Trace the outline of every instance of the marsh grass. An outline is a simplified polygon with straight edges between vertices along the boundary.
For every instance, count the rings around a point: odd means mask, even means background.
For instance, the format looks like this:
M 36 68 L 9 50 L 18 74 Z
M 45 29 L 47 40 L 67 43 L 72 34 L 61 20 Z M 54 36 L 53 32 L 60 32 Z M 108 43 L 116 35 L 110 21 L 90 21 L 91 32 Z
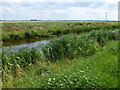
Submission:
M 42 60 L 41 56 L 41 52 L 38 50 L 34 48 L 28 49 L 30 48 L 24 48 L 20 49 L 18 52 L 10 51 L 12 52 L 3 51 L 2 55 L 2 59 L 3 63 L 2 61 L 3 67 L 3 69 L 4 73 L 16 75 L 16 70 L 22 69 L 26 69 L 27 68 L 33 64 L 35 64 L 38 62 L 36 61 Z
M 113 29 L 118 28 L 117 22 L 106 22 L 108 23 L 102 22 L 97 23 L 99 22 L 37 22 L 35 23 L 2 23 L 0 26 L 2 30 L 2 39 L 3 41 L 15 39 L 22 39 L 32 37 L 49 37 L 55 35 L 63 35 L 71 33 L 75 33 L 88 32 L 93 30 L 106 29 Z M 28 33 L 26 36 L 26 32 L 30 32 L 28 37 Z
M 101 30 L 97 31 L 93 31 L 89 33 L 81 35 L 71 35 L 63 36 L 59 38 L 55 39 L 51 41 L 43 48 L 42 49 L 44 55 L 47 59 L 52 61 L 55 60 L 66 58 L 68 59 L 72 59 L 82 56 L 89 56 L 94 54 L 95 53 L 96 53 L 100 46 L 103 47 L 107 41 L 111 40 L 115 40 L 117 36 L 118 31 L 117 30 L 115 31 L 110 30 L 108 31 Z
M 117 37 L 118 30 L 100 30 L 94 31 L 80 35 L 66 35 L 56 39 L 54 39 L 43 47 L 42 49 L 43 53 L 38 49 L 32 48 L 23 48 L 21 49 L 17 52 L 7 52 L 3 50 L 2 54 L 3 76 L 3 87 L 17 87 L 21 88 L 26 87 L 35 88 L 39 87 L 48 88 L 110 88 L 117 88 L 118 86 L 117 77 L 118 79 L 118 62 L 117 64 L 118 56 L 117 58 L 118 53 L 118 49 L 117 47 L 118 41 L 115 41 Z
M 118 86 L 118 79 L 119 75 L 118 70 L 118 41 L 111 41 L 106 43 L 105 47 L 95 54 L 91 56 L 86 58 L 84 57 L 82 57 L 78 59 L 71 60 L 67 60 L 65 59 L 59 62 L 54 63 L 52 62 L 38 61 L 40 62 L 30 67 L 26 71 L 22 71 L 22 73 L 20 77 L 18 78 L 14 78 L 9 76 L 8 79 L 9 79 L 8 82 L 3 82 L 4 87 L 11 87 L 17 88 L 17 87 L 21 88 L 25 87 L 23 88 L 117 88 Z

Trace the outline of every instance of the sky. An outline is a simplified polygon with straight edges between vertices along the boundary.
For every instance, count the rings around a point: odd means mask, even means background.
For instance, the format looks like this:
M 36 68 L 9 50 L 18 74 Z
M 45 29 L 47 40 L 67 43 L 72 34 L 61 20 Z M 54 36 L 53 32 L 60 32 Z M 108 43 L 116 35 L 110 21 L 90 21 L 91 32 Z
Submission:
M 42 20 L 105 20 L 105 16 L 107 12 L 107 20 L 117 20 L 118 18 L 118 4 L 119 0 L 2 0 L 0 6 L 1 10 L 0 11 L 0 19 L 3 20 L 29 20 L 33 19 Z

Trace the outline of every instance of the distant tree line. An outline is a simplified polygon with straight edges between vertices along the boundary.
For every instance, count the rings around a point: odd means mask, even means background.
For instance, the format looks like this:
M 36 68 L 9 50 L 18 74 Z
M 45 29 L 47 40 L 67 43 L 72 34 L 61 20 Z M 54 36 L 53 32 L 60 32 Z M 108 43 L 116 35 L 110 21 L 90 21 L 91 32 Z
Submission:
M 29 21 L 37 21 L 37 19 L 32 19 Z

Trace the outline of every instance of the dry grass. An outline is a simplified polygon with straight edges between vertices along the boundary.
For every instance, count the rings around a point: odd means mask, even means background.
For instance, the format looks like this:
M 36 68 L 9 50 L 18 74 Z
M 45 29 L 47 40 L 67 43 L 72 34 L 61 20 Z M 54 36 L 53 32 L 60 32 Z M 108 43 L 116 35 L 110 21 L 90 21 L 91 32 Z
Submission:
M 34 22 L 101 22 L 99 21 L 0 21 L 0 23 L 21 23 Z

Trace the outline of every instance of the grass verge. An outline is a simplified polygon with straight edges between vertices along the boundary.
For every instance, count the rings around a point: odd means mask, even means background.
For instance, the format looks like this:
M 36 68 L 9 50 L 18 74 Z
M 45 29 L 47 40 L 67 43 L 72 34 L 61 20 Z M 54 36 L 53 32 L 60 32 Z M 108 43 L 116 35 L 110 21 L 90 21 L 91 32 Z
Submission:
M 111 41 L 106 44 L 100 51 L 93 55 L 88 57 L 89 58 L 82 57 L 77 59 L 69 60 L 64 59 L 64 60 L 57 62 L 50 62 L 40 61 L 38 64 L 34 65 L 25 71 L 18 71 L 19 73 L 21 72 L 23 73 L 19 76 L 15 78 L 10 75 L 7 76 L 8 81 L 6 82 L 5 80 L 3 83 L 4 86 L 3 87 L 21 88 L 25 87 L 30 88 L 117 88 L 118 86 L 118 79 L 119 75 L 118 66 L 118 41 Z

